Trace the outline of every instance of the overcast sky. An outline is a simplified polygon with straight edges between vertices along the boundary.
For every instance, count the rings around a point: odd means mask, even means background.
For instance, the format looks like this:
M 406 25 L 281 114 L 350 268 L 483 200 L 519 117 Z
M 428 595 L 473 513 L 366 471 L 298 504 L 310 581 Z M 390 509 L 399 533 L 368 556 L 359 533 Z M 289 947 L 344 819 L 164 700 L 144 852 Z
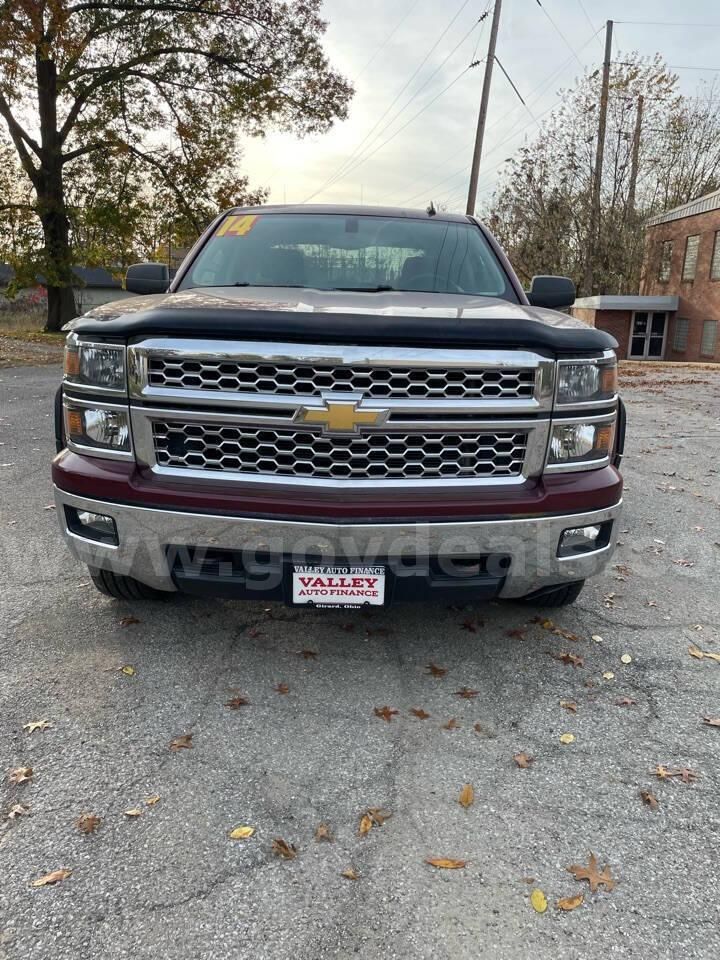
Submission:
M 253 185 L 268 186 L 274 202 L 302 202 L 314 195 L 317 202 L 357 202 L 425 206 L 431 198 L 456 210 L 464 207 L 484 64 L 459 76 L 472 60 L 485 57 L 491 17 L 473 29 L 489 0 L 324 0 L 324 15 L 329 24 L 325 45 L 334 65 L 356 84 L 348 121 L 337 124 L 327 135 L 302 139 L 278 134 L 246 142 L 245 167 Z M 677 69 L 682 91 L 692 95 L 703 80 L 710 82 L 720 74 L 696 67 L 720 67 L 720 2 L 713 0 L 541 0 L 504 0 L 497 54 L 529 107 L 527 112 L 497 67 L 494 74 L 478 201 L 480 210 L 491 194 L 504 160 L 539 128 L 531 116 L 542 122 L 559 99 L 559 90 L 602 63 L 605 20 L 616 19 L 614 53 L 636 50 L 649 55 L 659 51 L 670 65 L 694 69 Z M 702 26 L 669 26 L 658 24 L 685 21 Z

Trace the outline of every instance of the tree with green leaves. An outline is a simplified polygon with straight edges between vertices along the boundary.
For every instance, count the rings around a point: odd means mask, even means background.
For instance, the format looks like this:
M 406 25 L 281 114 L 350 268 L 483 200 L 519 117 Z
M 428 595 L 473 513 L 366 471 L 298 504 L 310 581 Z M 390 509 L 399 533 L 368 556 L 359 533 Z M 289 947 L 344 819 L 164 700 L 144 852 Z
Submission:
M 236 165 L 239 134 L 262 135 L 269 125 L 302 134 L 326 131 L 337 118 L 344 118 L 353 89 L 330 65 L 320 43 L 327 24 L 320 17 L 321 0 L 7 0 L 0 0 L 0 113 L 20 165 L 32 188 L 32 205 L 42 229 L 42 266 L 48 290 L 48 330 L 56 330 L 74 316 L 69 183 L 87 181 L 88 170 L 130 168 L 136 185 L 142 172 L 147 192 L 161 191 L 172 200 L 173 216 L 199 232 L 207 212 L 217 203 L 254 198 Z M 125 199 L 130 207 L 142 198 L 127 191 Z
M 574 89 L 565 92 L 560 107 L 554 111 L 535 139 L 522 147 L 508 164 L 485 216 L 525 282 L 538 273 L 557 273 L 573 277 L 581 294 L 638 292 L 643 260 L 644 222 L 651 214 L 685 202 L 720 186 L 720 112 L 715 88 L 705 87 L 694 99 L 679 94 L 678 79 L 658 56 L 646 58 L 633 54 L 620 56 L 612 66 L 601 194 L 601 213 L 592 291 L 582 289 L 586 258 L 590 250 L 592 183 L 597 135 L 600 70 L 581 78 Z M 635 152 L 636 130 L 640 135 Z

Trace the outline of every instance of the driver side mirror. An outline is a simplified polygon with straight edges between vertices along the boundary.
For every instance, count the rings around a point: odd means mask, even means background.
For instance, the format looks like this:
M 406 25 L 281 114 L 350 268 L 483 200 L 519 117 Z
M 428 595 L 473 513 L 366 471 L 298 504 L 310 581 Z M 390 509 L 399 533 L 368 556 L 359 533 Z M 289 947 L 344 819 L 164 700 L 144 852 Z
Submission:
M 158 263 L 143 263 L 131 265 L 127 270 L 123 287 L 130 292 L 140 294 L 160 294 L 166 292 L 170 283 L 169 269 L 167 265 Z
M 576 289 L 573 281 L 566 277 L 542 275 L 537 275 L 532 278 L 531 286 L 527 294 L 529 302 L 533 306 L 556 309 L 572 306 L 576 297 Z

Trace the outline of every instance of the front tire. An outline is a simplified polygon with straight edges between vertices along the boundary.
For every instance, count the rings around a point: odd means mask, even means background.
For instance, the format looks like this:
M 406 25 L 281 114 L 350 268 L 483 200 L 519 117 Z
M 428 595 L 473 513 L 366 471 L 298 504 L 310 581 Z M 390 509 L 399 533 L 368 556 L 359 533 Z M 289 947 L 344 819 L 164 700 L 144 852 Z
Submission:
M 114 599 L 124 601 L 140 601 L 159 600 L 165 598 L 165 594 L 131 577 L 116 574 L 111 571 L 101 569 L 89 568 L 91 578 L 96 588 L 103 594 Z
M 552 608 L 565 606 L 574 603 L 580 594 L 585 584 L 584 579 L 541 590 L 520 599 L 523 604 L 532 605 L 541 608 Z

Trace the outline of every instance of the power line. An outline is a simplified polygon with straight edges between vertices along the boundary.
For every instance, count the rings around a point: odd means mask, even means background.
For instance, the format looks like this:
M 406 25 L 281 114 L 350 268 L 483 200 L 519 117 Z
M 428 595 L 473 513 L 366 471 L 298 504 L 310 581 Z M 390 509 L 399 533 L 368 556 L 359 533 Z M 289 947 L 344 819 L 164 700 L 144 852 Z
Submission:
M 591 29 L 595 29 L 594 25 L 588 13 L 583 0 L 578 0 L 579 5 Z M 598 36 L 598 41 L 602 48 L 602 42 Z M 599 28 L 595 35 L 596 37 L 599 33 Z
M 668 26 L 671 27 L 679 26 L 684 27 L 696 27 L 720 29 L 720 24 L 716 23 L 697 23 L 669 21 L 644 21 L 638 20 L 624 21 L 618 20 L 614 22 L 618 24 L 639 25 Z
M 351 166 L 354 159 L 361 153 L 364 146 L 395 106 L 428 61 L 437 47 L 456 21 L 469 2 L 469 0 L 462 0 L 461 5 L 445 28 L 432 45 L 416 69 L 397 94 L 393 100 L 362 139 L 335 171 L 316 191 L 307 198 L 306 202 L 312 199 L 347 173 L 347 169 Z M 383 129 L 387 129 L 407 107 L 414 97 L 410 99 Z M 420 91 L 416 91 L 415 96 Z M 378 135 L 382 135 L 382 130 Z
M 354 84 L 365 72 L 375 60 L 379 54 L 387 45 L 401 27 L 415 10 L 419 4 L 420 0 L 416 0 L 410 6 L 389 34 L 387 34 L 383 43 L 377 46 L 373 54 L 356 75 L 351 79 Z
M 666 64 L 667 68 L 673 70 L 693 70 L 709 72 L 720 72 L 720 67 L 710 67 L 690 65 L 678 65 Z M 628 61 L 613 60 L 612 62 L 617 65 L 636 66 L 635 63 Z
M 585 66 L 580 59 L 577 53 L 545 8 L 541 1 L 542 0 L 536 0 L 537 5 L 540 7 L 544 14 L 573 55 L 583 70 Z

